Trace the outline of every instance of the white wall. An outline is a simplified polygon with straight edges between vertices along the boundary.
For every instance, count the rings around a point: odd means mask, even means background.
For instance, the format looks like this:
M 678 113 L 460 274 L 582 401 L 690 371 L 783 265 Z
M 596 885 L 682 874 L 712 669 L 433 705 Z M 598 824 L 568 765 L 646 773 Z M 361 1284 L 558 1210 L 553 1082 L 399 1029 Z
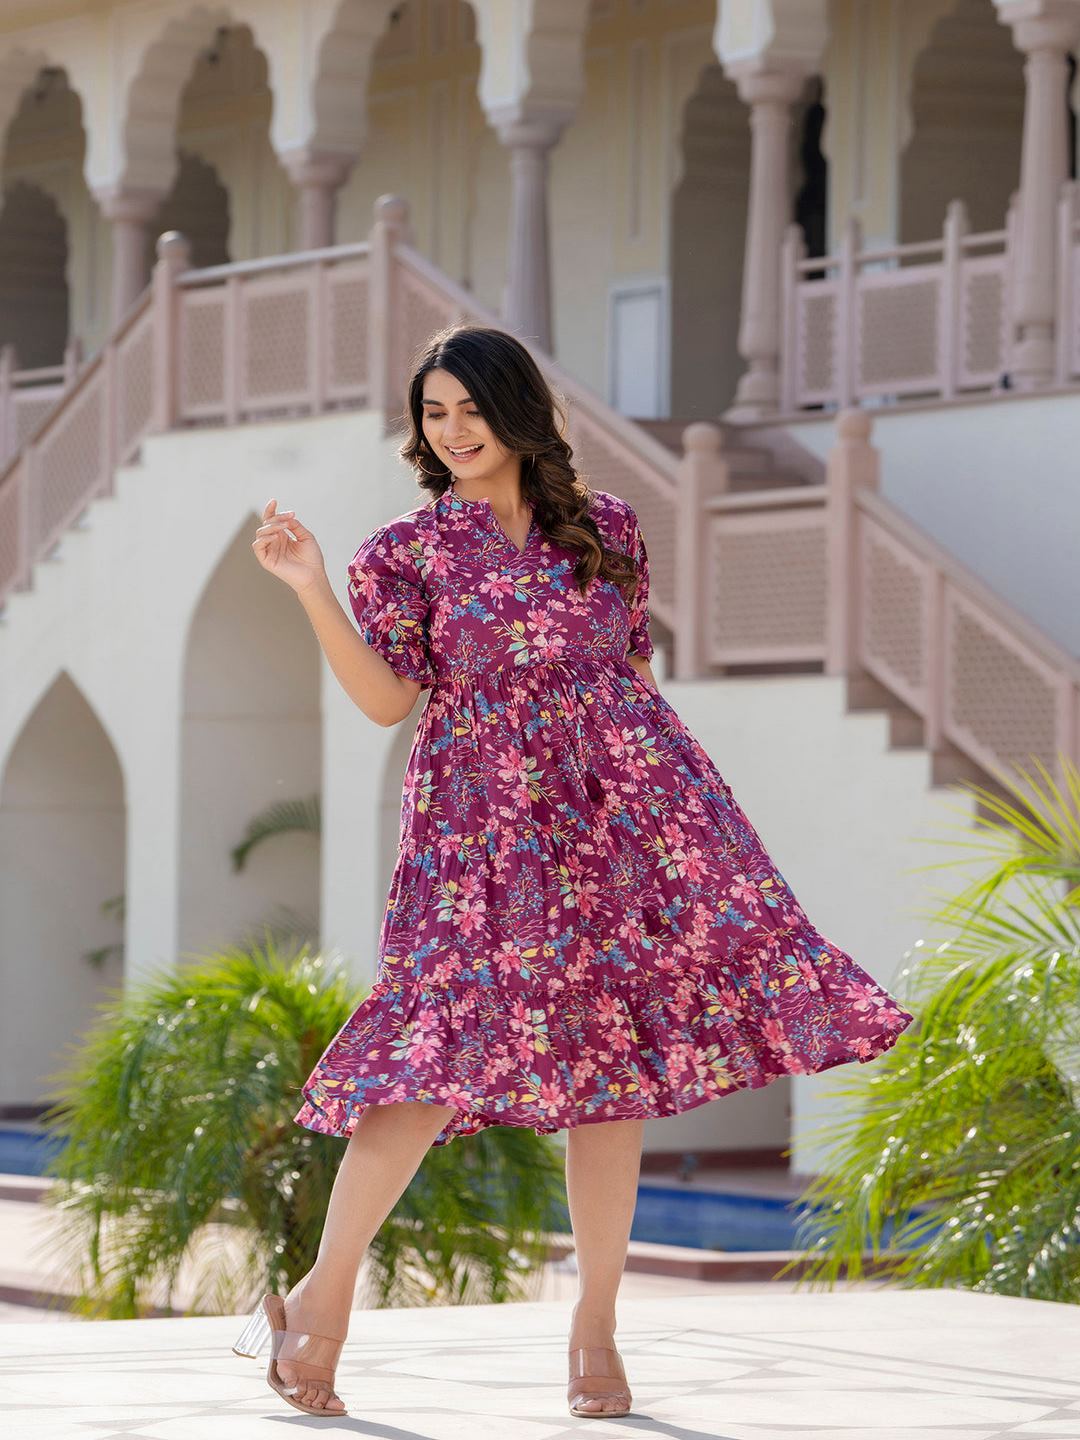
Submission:
M 1080 396 L 1064 394 L 1044 397 L 1012 396 L 990 401 L 900 411 L 874 410 L 873 444 L 881 451 L 881 494 L 977 574 L 1001 596 L 1070 653 L 1080 656 L 1080 487 L 1076 484 L 1077 456 L 1080 452 Z M 795 423 L 784 427 L 797 441 L 823 459 L 834 441 L 835 423 L 830 419 Z

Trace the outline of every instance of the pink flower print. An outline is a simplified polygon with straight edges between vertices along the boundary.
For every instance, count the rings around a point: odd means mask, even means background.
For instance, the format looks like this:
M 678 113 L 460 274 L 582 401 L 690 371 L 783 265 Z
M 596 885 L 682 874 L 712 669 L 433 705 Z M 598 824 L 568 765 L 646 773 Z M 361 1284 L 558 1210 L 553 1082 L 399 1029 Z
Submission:
M 439 1099 L 446 1105 L 452 1105 L 465 1109 L 471 1108 L 472 1102 L 472 1096 L 462 1087 L 451 1084 L 445 1084 L 438 1087 L 436 1093 Z
M 511 1046 L 520 1062 L 529 1064 L 533 1060 L 536 1049 L 535 1038 L 535 1014 L 528 1006 L 522 996 L 516 996 L 513 1001 L 509 1011 L 508 1026 L 511 1036 Z
M 451 917 L 457 929 L 467 937 L 482 929 L 486 912 L 486 901 L 481 891 L 483 882 L 476 876 L 465 875 L 457 882 L 456 889 L 452 891 L 450 905 Z M 452 881 L 447 890 L 451 891 Z
M 504 980 L 508 977 L 521 974 L 524 968 L 524 963 L 516 945 L 511 940 L 504 940 L 493 956 L 494 964 L 500 979 Z
M 482 582 L 476 587 L 479 591 L 500 605 L 503 599 L 511 597 L 515 594 L 518 582 L 511 576 L 497 571 L 489 571 Z
M 567 982 L 571 984 L 576 984 L 586 979 L 590 972 L 590 959 L 579 949 L 578 957 L 567 967 L 565 974 Z M 556 934 L 557 927 L 553 927 Z
M 754 914 L 760 913 L 763 907 L 759 892 L 756 887 L 743 873 L 734 876 L 727 887 L 727 893 L 733 902 L 745 904 Z
M 616 1055 L 625 1054 L 636 1048 L 636 1044 L 628 1027 L 624 1026 L 612 1031 L 608 1038 L 611 1049 Z
M 482 1074 L 485 1084 L 493 1084 L 497 1079 L 510 1073 L 515 1066 L 512 1058 L 506 1051 L 487 1057 Z
M 605 1027 L 621 1024 L 625 1019 L 625 1012 L 615 997 L 608 992 L 601 992 L 596 998 L 593 1004 L 593 1013 L 600 1024 Z
M 630 913 L 625 916 L 619 924 L 618 931 L 620 938 L 634 945 L 641 944 L 645 938 L 647 933 L 640 922 L 640 916 Z
M 673 947 L 671 951 L 658 953 L 652 963 L 653 968 L 659 973 L 678 973 L 682 967 L 682 961 L 677 951 L 677 947 Z
M 436 985 L 445 985 L 449 984 L 458 977 L 462 969 L 461 959 L 455 955 L 451 955 L 437 964 L 431 971 L 432 982 Z
M 814 964 L 807 955 L 803 954 L 798 957 L 798 969 L 808 988 L 812 991 L 817 992 L 821 991 L 821 987 Z
M 597 1073 L 597 1067 L 594 1061 L 588 1056 L 584 1056 L 572 1064 L 572 1076 L 575 1087 L 582 1087 L 589 1078 Z
M 860 1061 L 864 1061 L 872 1057 L 874 1053 L 874 1047 L 871 1041 L 865 1037 L 856 1037 L 851 1040 L 851 1047 L 854 1054 Z
M 426 1063 L 436 1059 L 441 1047 L 440 1042 L 434 1033 L 417 1031 L 412 1035 L 406 1048 L 406 1056 L 409 1062 Z
M 687 1042 L 677 1042 L 667 1051 L 666 1062 L 668 1072 L 673 1081 L 677 1081 L 690 1067 L 693 1053 L 693 1046 Z
M 880 992 L 872 983 L 849 982 L 846 986 L 846 993 L 852 1003 L 852 1008 L 861 1012 L 873 1012 L 887 1002 L 887 997 Z
M 537 768 L 537 759 L 533 756 L 527 756 L 521 751 L 509 746 L 495 757 L 496 773 L 509 789 L 509 797 L 517 807 L 527 808 L 530 802 L 531 787 L 536 784 L 540 773 Z M 509 820 L 517 818 L 512 810 L 505 817 Z
M 541 645 L 548 642 L 550 632 L 556 628 L 556 620 L 548 607 L 535 607 L 528 610 L 526 616 L 527 625 L 535 643 Z
M 792 1049 L 791 1044 L 779 1021 L 774 1018 L 766 1018 L 761 1027 L 764 1038 L 773 1049 L 782 1053 L 790 1054 Z
M 558 1115 L 565 1105 L 567 1100 L 566 1094 L 555 1081 L 541 1083 L 539 1090 L 541 1105 L 545 1112 L 552 1116 Z

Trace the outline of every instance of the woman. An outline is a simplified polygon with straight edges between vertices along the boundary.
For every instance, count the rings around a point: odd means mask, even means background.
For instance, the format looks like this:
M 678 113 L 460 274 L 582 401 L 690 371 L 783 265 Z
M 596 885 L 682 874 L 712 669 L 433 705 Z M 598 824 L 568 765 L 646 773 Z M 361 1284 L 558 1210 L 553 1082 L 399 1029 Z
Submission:
M 372 721 L 391 726 L 408 716 L 422 688 L 430 691 L 406 765 L 398 854 L 383 921 L 375 986 L 325 1050 L 304 1086 L 298 1124 L 349 1140 L 334 1184 L 316 1264 L 285 1297 L 266 1296 L 234 1349 L 251 1354 L 272 1337 L 269 1382 L 301 1410 L 342 1414 L 332 1383 L 363 1253 L 429 1148 L 493 1124 L 528 1125 L 545 1134 L 567 1127 L 566 1182 L 581 1283 L 569 1334 L 569 1401 L 574 1415 L 627 1414 L 631 1399 L 614 1339 L 616 1301 L 635 1206 L 644 1118 L 680 1113 L 737 1089 L 875 1056 L 888 1049 L 913 1017 L 812 925 L 710 758 L 657 689 L 649 664 L 648 555 L 633 507 L 578 477 L 555 419 L 555 399 L 526 347 L 499 329 L 460 325 L 434 336 L 408 387 L 409 436 L 400 449 L 429 500 L 370 533 L 349 565 L 349 596 L 359 635 L 335 597 L 313 534 L 269 500 L 252 546 L 260 563 L 296 590 L 340 683 Z

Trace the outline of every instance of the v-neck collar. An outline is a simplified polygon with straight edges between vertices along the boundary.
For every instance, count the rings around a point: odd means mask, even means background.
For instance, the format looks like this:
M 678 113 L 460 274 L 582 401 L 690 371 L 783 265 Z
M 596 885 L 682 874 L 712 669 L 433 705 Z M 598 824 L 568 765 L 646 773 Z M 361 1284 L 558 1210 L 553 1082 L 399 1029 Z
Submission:
M 524 557 L 528 550 L 538 529 L 535 513 L 535 507 L 530 501 L 526 500 L 531 512 L 530 523 L 523 547 L 519 548 L 506 532 L 493 510 L 490 499 L 486 497 L 472 498 L 462 496 L 456 488 L 455 477 L 452 477 L 450 483 L 444 491 L 442 498 L 448 505 L 461 507 L 483 523 L 495 529 L 500 537 L 519 559 Z

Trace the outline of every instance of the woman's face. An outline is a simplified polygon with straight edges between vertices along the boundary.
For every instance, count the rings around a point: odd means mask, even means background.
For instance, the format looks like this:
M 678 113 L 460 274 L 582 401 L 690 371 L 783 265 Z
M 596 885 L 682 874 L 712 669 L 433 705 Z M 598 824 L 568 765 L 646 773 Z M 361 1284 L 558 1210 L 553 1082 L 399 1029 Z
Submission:
M 448 467 L 455 477 L 490 479 L 517 459 L 495 437 L 461 382 L 444 369 L 433 369 L 425 375 L 422 390 L 423 434 L 432 450 Z

